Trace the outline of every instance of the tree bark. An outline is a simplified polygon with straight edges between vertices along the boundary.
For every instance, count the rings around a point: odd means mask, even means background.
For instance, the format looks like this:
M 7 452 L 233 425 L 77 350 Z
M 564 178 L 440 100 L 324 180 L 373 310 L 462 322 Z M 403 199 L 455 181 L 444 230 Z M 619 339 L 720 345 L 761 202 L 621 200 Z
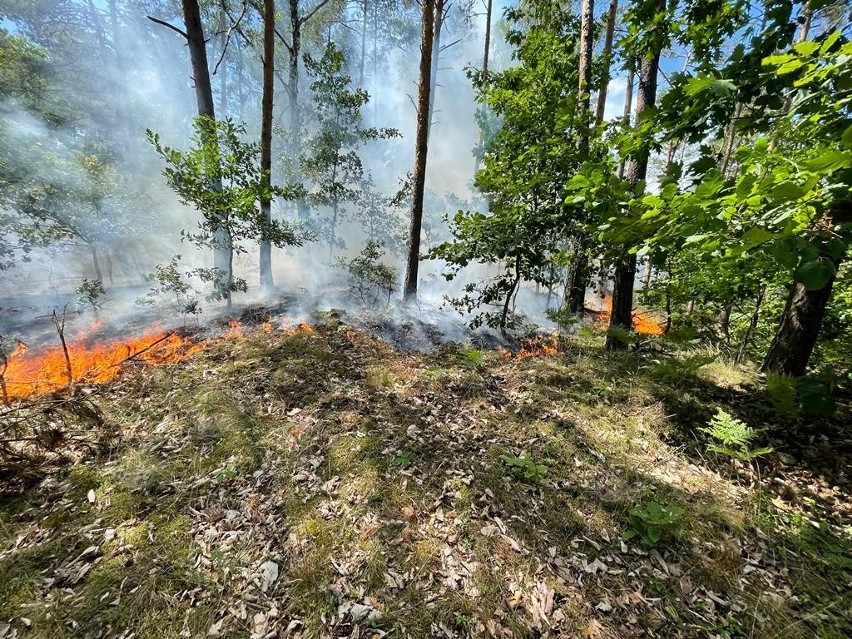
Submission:
M 362 9 L 363 15 L 360 48 L 359 78 L 358 87 L 364 89 L 366 52 L 366 40 L 368 16 L 368 0 L 362 0 Z
M 580 122 L 577 139 L 577 148 L 582 152 L 588 149 L 589 141 L 588 126 L 589 128 L 590 90 L 592 70 L 593 36 L 592 36 L 594 4 L 594 0 L 582 0 L 581 17 L 579 63 L 578 103 L 578 114 Z
M 589 144 L 589 131 L 590 89 L 592 74 L 593 34 L 592 35 L 594 4 L 594 0 L 583 0 L 581 8 L 581 27 L 580 32 L 577 104 L 577 115 L 579 122 L 577 129 L 577 147 L 581 156 L 588 152 Z M 562 310 L 569 313 L 582 313 L 585 299 L 587 272 L 587 258 L 585 253 L 584 240 L 581 234 L 572 239 L 573 260 L 567 272 Z
M 603 77 L 603 81 L 600 87 L 597 98 L 595 122 L 596 126 L 600 126 L 603 122 L 607 97 L 609 77 L 611 62 L 615 26 L 618 7 L 618 0 L 611 0 L 609 6 L 605 34 L 603 50 L 603 59 L 605 67 Z
M 652 277 L 653 264 L 650 258 L 648 258 L 645 263 L 642 278 L 642 286 L 643 290 L 647 290 L 650 285 L 651 275 Z
M 263 220 L 267 225 L 272 223 L 271 206 L 271 155 L 274 89 L 274 65 L 275 45 L 274 41 L 275 5 L 274 0 L 264 0 L 263 77 L 261 139 L 261 156 L 260 161 L 262 194 L 260 200 L 260 207 Z M 260 244 L 259 267 L 260 287 L 267 292 L 274 287 L 271 256 L 272 250 L 271 242 L 262 235 Z
M 436 93 L 437 83 L 438 68 L 440 56 L 441 36 L 443 24 L 445 0 L 433 0 L 434 4 L 433 16 L 433 30 L 434 34 L 433 41 L 430 68 L 430 82 L 428 109 L 427 132 L 427 139 L 430 134 L 434 115 L 434 105 Z
M 626 330 L 632 330 L 632 312 L 634 283 L 636 270 L 636 254 L 630 252 L 624 247 L 622 256 L 616 261 L 612 308 L 610 319 L 610 327 L 619 327 Z M 656 99 L 658 70 L 661 51 L 658 45 L 654 45 L 652 50 L 646 52 L 641 62 L 639 76 L 639 85 L 635 112 L 638 119 L 645 110 L 654 107 Z M 646 179 L 649 154 L 649 145 L 642 145 L 633 157 L 629 158 L 625 166 L 625 174 L 634 196 L 640 182 Z M 607 335 L 606 348 L 610 350 L 622 350 L 629 346 L 614 333 Z M 662 15 L 666 8 L 666 0 L 657 0 L 657 11 Z
M 817 340 L 831 295 L 836 273 L 842 263 L 842 257 L 832 258 L 828 253 L 821 253 L 820 259 L 832 261 L 836 272 L 820 290 L 808 290 L 803 284 L 796 282 L 791 288 L 779 326 L 761 367 L 762 372 L 770 371 L 781 374 L 796 376 L 804 375 Z M 818 226 L 831 234 L 836 226 L 852 223 L 852 203 L 844 202 L 837 205 L 821 219 Z
M 628 127 L 631 125 L 631 115 L 634 78 L 635 73 L 632 63 L 628 68 L 628 74 L 626 79 L 625 96 L 623 115 L 623 117 Z M 624 178 L 625 162 L 621 160 L 617 168 L 617 176 L 620 180 Z
M 209 72 L 205 38 L 197 0 L 182 0 L 183 14 L 195 88 L 198 115 L 215 120 L 215 111 L 212 87 Z M 232 248 L 230 234 L 225 226 L 216 226 L 213 230 L 213 240 L 214 266 L 218 274 L 216 287 L 230 303 L 233 276 L 231 268 L 232 260 Z M 210 186 L 214 189 L 222 190 L 221 180 L 213 180 Z
M 422 223 L 428 142 L 429 119 L 431 114 L 430 99 L 436 1 L 442 5 L 444 0 L 423 0 L 421 42 L 421 56 L 419 70 L 419 81 L 415 159 L 413 178 L 413 195 L 410 219 L 408 257 L 404 290 L 404 301 L 408 303 L 415 302 L 417 294 L 420 242 Z
M 484 47 L 483 66 L 483 74 L 487 74 L 488 72 L 490 52 L 491 28 L 493 4 L 493 0 L 486 0 L 486 22 Z

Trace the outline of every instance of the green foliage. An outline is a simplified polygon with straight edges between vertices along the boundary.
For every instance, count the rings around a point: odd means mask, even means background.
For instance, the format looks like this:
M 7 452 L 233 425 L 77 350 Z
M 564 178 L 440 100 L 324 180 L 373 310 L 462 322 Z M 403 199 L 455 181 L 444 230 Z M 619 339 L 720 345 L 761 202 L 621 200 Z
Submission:
M 473 367 L 478 367 L 482 365 L 483 361 L 483 354 L 482 350 L 472 347 L 464 347 L 459 349 L 459 354 L 463 362 L 467 365 Z
M 312 101 L 317 127 L 317 131 L 307 144 L 307 152 L 301 161 L 303 174 L 313 184 L 308 190 L 308 199 L 316 205 L 330 208 L 330 217 L 314 217 L 313 228 L 328 244 L 330 253 L 336 247 L 343 248 L 344 244 L 338 233 L 338 224 L 349 216 L 348 205 L 366 198 L 370 206 L 361 209 L 367 216 L 367 221 L 372 224 L 374 235 L 377 220 L 375 195 L 370 177 L 365 171 L 359 151 L 369 141 L 400 136 L 396 129 L 363 127 L 361 110 L 369 102 L 369 94 L 362 89 L 351 89 L 351 77 L 345 73 L 346 61 L 343 51 L 332 42 L 328 42 L 319 60 L 306 53 L 305 66 L 311 80 Z
M 512 455 L 501 455 L 500 460 L 514 477 L 521 481 L 533 484 L 538 484 L 543 483 L 549 470 L 549 466 L 536 462 L 528 453 L 519 457 Z
M 296 224 L 282 221 L 267 221 L 258 206 L 261 197 L 287 197 L 291 190 L 275 186 L 267 193 L 259 165 L 259 144 L 245 141 L 245 127 L 230 120 L 212 120 L 204 115 L 195 119 L 191 146 L 186 152 L 163 145 L 159 136 L 148 129 L 147 138 L 167 164 L 163 172 L 167 182 L 184 204 L 196 208 L 201 214 L 197 232 L 182 231 L 182 237 L 198 246 L 225 250 L 235 253 L 246 252 L 246 241 L 267 241 L 276 246 L 300 246 L 312 237 Z M 231 281 L 219 282 L 220 273 L 212 273 L 217 283 L 215 289 L 220 297 L 229 297 L 230 292 L 245 287 L 244 283 Z
M 101 303 L 100 299 L 105 293 L 101 280 L 84 278 L 75 290 L 78 303 L 88 305 L 96 315 L 101 307 Z
M 777 374 L 772 372 L 766 372 L 766 390 L 779 417 L 792 418 L 799 414 L 810 415 L 828 415 L 834 412 L 835 404 L 833 395 L 835 384 L 834 380 L 830 374 L 795 377 Z
M 383 243 L 371 240 L 366 243 L 359 255 L 349 261 L 339 257 L 336 263 L 348 272 L 350 292 L 363 303 L 374 304 L 383 297 L 388 303 L 396 287 L 398 276 L 396 269 L 382 261 L 385 255 Z
M 638 537 L 646 546 L 654 546 L 666 535 L 671 533 L 675 529 L 683 514 L 683 509 L 673 505 L 662 505 L 655 501 L 650 501 L 640 506 L 634 507 L 629 514 L 629 520 L 630 528 L 623 533 L 622 538 L 628 540 Z
M 759 436 L 759 432 L 751 428 L 744 422 L 730 415 L 721 408 L 717 408 L 717 414 L 709 421 L 709 427 L 702 428 L 701 431 L 710 435 L 716 441 L 707 447 L 713 452 L 737 459 L 745 463 L 774 450 L 770 447 L 752 448 L 755 439 Z
M 412 455 L 411 451 L 407 450 L 403 450 L 396 455 L 394 459 L 394 464 L 403 469 L 407 469 L 411 464 L 411 459 Z

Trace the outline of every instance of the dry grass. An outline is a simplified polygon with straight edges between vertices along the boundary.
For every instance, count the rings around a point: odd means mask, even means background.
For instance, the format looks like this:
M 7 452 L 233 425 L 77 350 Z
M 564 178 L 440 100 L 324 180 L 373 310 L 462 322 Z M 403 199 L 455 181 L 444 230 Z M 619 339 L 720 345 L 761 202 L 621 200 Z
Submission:
M 607 354 L 589 337 L 555 358 L 515 360 L 469 348 L 447 346 L 428 354 L 402 354 L 375 338 L 332 322 L 309 334 L 254 333 L 242 340 L 225 341 L 179 365 L 146 369 L 99 390 L 95 401 L 126 437 L 120 451 L 110 459 L 78 465 L 0 506 L 0 633 L 7 622 L 23 637 L 258 637 L 269 636 L 532 637 L 845 637 L 851 630 L 849 524 L 805 501 L 779 508 L 771 477 L 756 478 L 708 454 L 698 429 L 717 404 L 742 415 L 748 372 L 692 356 L 681 363 Z M 652 501 L 679 506 L 685 511 L 654 548 L 622 540 L 632 509 Z M 525 457 L 548 468 L 538 480 L 526 482 L 501 460 L 505 455 Z

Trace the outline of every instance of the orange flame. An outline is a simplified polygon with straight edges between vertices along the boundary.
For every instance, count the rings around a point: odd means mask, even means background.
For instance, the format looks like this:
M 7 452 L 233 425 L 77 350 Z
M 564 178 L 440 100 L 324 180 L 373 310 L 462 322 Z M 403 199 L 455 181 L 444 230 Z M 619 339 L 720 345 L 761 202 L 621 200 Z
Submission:
M 558 355 L 559 351 L 559 339 L 557 335 L 553 334 L 540 335 L 523 341 L 519 350 L 514 353 L 504 348 L 500 348 L 501 355 L 507 359 L 515 359 L 522 360 L 530 358 L 546 358 Z
M 645 311 L 633 308 L 632 314 L 633 328 L 638 333 L 648 335 L 660 335 L 664 333 L 664 328 L 662 323 L 651 314 Z M 603 299 L 603 309 L 600 311 L 593 311 L 590 313 L 593 317 L 594 321 L 602 325 L 607 325 L 610 320 L 612 305 L 612 296 L 606 295 Z
M 71 380 L 76 383 L 101 383 L 114 380 L 120 373 L 122 363 L 131 358 L 151 364 L 158 364 L 180 361 L 203 349 L 206 344 L 163 331 L 151 330 L 139 337 L 127 339 L 118 338 L 93 342 L 85 335 L 67 341 L 70 364 Z M 4 377 L 7 392 L 10 398 L 21 398 L 49 392 L 65 386 L 69 383 L 68 363 L 60 345 L 34 351 L 21 342 L 10 355 Z

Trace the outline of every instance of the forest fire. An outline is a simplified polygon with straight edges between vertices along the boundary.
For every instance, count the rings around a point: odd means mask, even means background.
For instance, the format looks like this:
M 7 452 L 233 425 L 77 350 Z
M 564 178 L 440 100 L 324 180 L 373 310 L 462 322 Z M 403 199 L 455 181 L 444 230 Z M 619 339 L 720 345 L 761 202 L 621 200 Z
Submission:
M 506 359 L 515 359 L 522 360 L 532 358 L 546 358 L 556 356 L 559 352 L 559 337 L 555 334 L 542 334 L 531 338 L 525 339 L 521 344 L 519 349 L 514 352 L 504 348 L 500 348 L 501 355 Z
M 661 335 L 665 332 L 664 325 L 651 314 L 645 311 L 634 308 L 632 314 L 634 330 L 638 333 L 648 335 Z M 592 316 L 595 323 L 602 325 L 608 325 L 610 319 L 612 304 L 612 298 L 609 294 L 602 298 L 602 310 L 598 311 L 591 311 L 586 308 L 586 313 Z
M 121 373 L 121 365 L 133 359 L 154 365 L 180 361 L 203 349 L 206 344 L 172 332 L 151 330 L 138 337 L 94 340 L 89 329 L 88 334 L 66 341 L 67 351 L 60 345 L 33 351 L 20 341 L 10 355 L 3 375 L 6 396 L 10 399 L 24 398 L 38 395 L 62 388 L 70 383 L 102 383 L 114 380 Z
M 206 348 L 213 340 L 195 338 L 156 328 L 148 329 L 141 336 L 129 338 L 95 338 L 96 333 L 101 330 L 102 324 L 96 323 L 66 341 L 67 354 L 61 343 L 42 349 L 32 349 L 20 340 L 6 360 L 5 370 L 0 366 L 1 400 L 6 401 L 33 397 L 79 383 L 87 384 L 111 382 L 118 377 L 124 364 L 133 361 L 154 365 L 180 362 Z M 295 322 L 285 317 L 275 324 L 270 318 L 258 328 L 266 334 L 271 334 L 278 328 L 289 336 L 314 333 L 314 329 L 306 322 Z M 247 329 L 239 320 L 234 319 L 229 321 L 220 339 L 235 340 L 245 338 Z

